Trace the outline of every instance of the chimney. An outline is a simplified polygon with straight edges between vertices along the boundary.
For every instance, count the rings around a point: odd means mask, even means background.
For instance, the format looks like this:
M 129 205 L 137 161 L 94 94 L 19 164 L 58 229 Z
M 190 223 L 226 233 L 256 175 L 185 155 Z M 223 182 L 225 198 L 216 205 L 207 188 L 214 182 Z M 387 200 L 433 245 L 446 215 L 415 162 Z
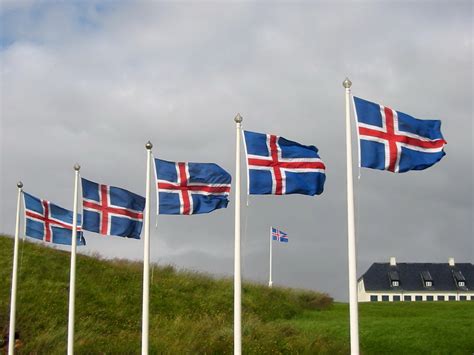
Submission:
M 454 258 L 452 257 L 451 256 L 448 260 L 449 266 L 455 266 Z
M 390 257 L 390 266 L 396 266 L 396 258 L 394 257 Z

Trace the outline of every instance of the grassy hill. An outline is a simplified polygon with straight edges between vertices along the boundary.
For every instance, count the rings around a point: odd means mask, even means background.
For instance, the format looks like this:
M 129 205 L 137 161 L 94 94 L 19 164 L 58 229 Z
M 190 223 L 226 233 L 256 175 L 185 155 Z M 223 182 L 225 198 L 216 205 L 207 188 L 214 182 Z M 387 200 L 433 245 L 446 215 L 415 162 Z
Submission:
M 233 285 L 230 279 L 216 279 L 202 274 L 177 270 L 169 267 L 155 267 L 150 293 L 150 353 L 233 353 Z M 245 353 L 308 353 L 347 354 L 349 350 L 348 308 L 346 304 L 333 304 L 330 297 L 315 292 L 277 288 L 270 289 L 263 285 L 243 283 L 243 349 Z M 142 265 L 138 263 L 121 260 L 109 261 L 78 255 L 77 264 L 75 349 L 78 354 L 101 353 L 139 353 L 141 336 Z M 450 303 L 422 302 L 424 303 L 360 304 L 360 325 L 361 349 L 364 354 L 405 353 L 473 354 L 474 349 L 474 302 Z M 22 343 L 22 353 L 63 354 L 66 350 L 69 272 L 69 253 L 26 242 L 20 249 L 22 257 L 18 282 L 17 325 Z M 0 237 L 0 328 L 4 336 L 8 330 L 12 245 L 12 239 Z

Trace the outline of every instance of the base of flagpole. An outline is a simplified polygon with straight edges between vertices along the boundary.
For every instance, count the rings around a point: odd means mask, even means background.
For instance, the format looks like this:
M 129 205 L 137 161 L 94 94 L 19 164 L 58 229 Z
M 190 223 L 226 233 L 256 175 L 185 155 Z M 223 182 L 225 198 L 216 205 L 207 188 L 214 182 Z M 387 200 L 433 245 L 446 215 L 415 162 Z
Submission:
M 271 281 L 269 281 L 268 285 L 271 289 L 272 288 L 273 282 Z

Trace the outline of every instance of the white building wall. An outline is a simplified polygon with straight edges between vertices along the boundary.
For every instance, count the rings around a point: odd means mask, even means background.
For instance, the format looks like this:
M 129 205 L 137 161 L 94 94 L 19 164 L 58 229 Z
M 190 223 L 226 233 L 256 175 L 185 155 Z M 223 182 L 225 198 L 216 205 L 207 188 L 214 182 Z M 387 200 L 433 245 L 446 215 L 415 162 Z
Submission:
M 415 292 L 407 292 L 379 291 L 374 291 L 366 292 L 364 284 L 363 279 L 358 280 L 358 302 L 371 302 L 371 295 L 378 295 L 378 301 L 381 302 L 382 300 L 382 295 L 386 295 L 389 296 L 389 302 L 393 302 L 393 296 L 400 296 L 400 301 L 404 303 L 404 296 L 411 296 L 411 302 L 416 301 L 416 296 L 422 296 L 422 301 L 426 301 L 428 296 L 433 296 L 433 301 L 438 301 L 438 296 L 442 296 L 446 297 L 444 301 L 449 301 L 449 296 L 454 296 L 456 301 L 460 301 L 460 296 L 466 296 L 466 301 L 474 301 L 474 291 L 452 292 L 423 291 Z

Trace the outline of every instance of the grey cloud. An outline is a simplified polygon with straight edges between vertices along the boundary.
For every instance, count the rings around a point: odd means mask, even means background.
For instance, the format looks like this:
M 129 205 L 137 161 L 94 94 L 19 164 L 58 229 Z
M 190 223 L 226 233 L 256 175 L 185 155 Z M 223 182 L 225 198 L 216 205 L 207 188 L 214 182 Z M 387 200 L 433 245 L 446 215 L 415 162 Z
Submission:
M 341 82 L 347 74 L 353 82 L 354 94 L 422 118 L 441 118 L 448 156 L 430 170 L 397 175 L 363 169 L 361 180 L 357 182 L 359 274 L 374 261 L 382 261 L 393 255 L 404 261 L 445 261 L 449 255 L 466 262 L 473 259 L 472 32 L 472 2 L 466 1 L 451 2 L 267 3 L 183 3 L 123 2 L 101 7 L 96 1 L 72 5 L 63 3 L 5 3 L 1 20 L 6 45 L 0 48 L 1 70 L 1 195 L 0 232 L 13 233 L 16 179 L 24 179 L 26 191 L 68 207 L 72 205 L 73 164 L 80 161 L 84 177 L 125 188 L 144 195 L 145 141 L 152 139 L 155 155 L 169 160 L 214 161 L 234 174 L 234 114 L 242 113 L 245 129 L 274 133 L 307 144 L 316 144 L 327 167 L 326 191 L 322 196 L 252 197 L 248 208 L 243 209 L 243 269 L 245 278 L 266 282 L 268 265 L 268 227 L 274 223 L 290 234 L 290 244 L 276 247 L 276 284 L 325 290 L 339 299 L 347 298 L 347 244 L 346 237 L 344 97 Z M 180 217 L 158 216 L 158 227 L 152 229 L 152 260 L 223 275 L 233 275 L 233 197 L 227 209 L 205 216 Z M 83 252 L 98 252 L 106 256 L 142 259 L 142 241 L 107 238 L 87 233 L 88 245 Z

